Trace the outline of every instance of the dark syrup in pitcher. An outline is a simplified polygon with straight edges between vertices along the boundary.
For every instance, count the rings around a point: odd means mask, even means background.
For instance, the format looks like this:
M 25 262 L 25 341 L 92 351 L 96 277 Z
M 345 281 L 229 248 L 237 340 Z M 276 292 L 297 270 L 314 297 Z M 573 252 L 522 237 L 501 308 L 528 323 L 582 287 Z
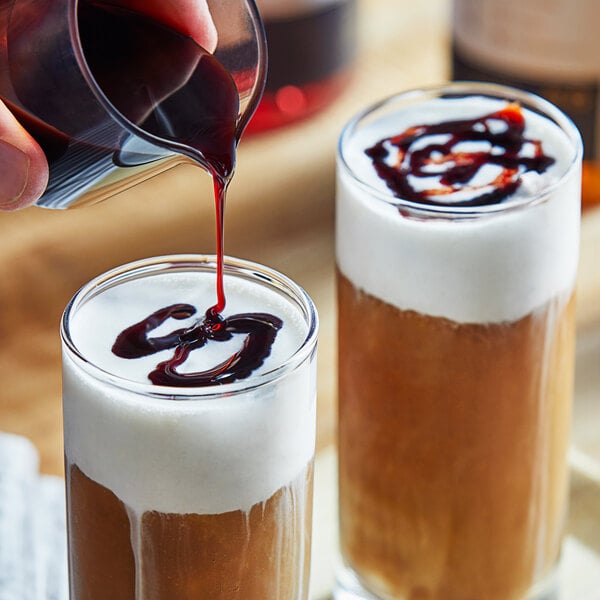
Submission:
M 0 25 L 6 36 L 0 40 L 0 97 L 42 147 L 49 165 L 49 182 L 39 205 L 54 208 L 64 208 L 80 200 L 90 202 L 127 188 L 130 176 L 140 179 L 169 168 L 174 162 L 161 160 L 189 147 L 196 147 L 215 170 L 224 175 L 233 170 L 234 137 L 239 101 L 234 80 L 217 59 L 194 42 L 191 38 L 140 14 L 101 0 L 80 0 L 76 7 L 76 21 L 70 25 L 71 39 L 62 40 L 69 15 L 62 4 L 40 0 L 15 5 L 15 10 L 0 9 Z M 244 93 L 252 73 L 232 72 Z M 222 50 L 220 56 L 239 66 L 233 47 Z M 254 47 L 247 51 L 254 66 Z M 165 143 L 152 139 L 152 135 L 160 137 Z M 123 167 L 141 167 L 140 172 Z M 136 127 L 146 132 L 145 137 Z
M 165 320 L 186 318 L 198 312 L 195 306 L 175 305 L 163 308 L 123 331 L 115 342 L 112 352 L 123 358 L 134 359 L 166 349 L 173 349 L 173 358 L 159 363 L 149 377 L 154 384 L 173 386 L 202 386 L 220 384 L 248 377 L 267 357 L 282 322 L 277 317 L 259 312 L 222 317 L 226 302 L 223 281 L 223 224 L 226 190 L 234 171 L 237 141 L 236 128 L 239 112 L 239 94 L 232 76 L 215 58 L 188 38 L 146 17 L 105 3 L 82 0 L 79 7 L 79 25 L 83 51 L 90 70 L 99 86 L 121 114 L 145 132 L 167 140 L 166 147 L 175 151 L 181 143 L 198 152 L 214 183 L 217 229 L 217 255 L 216 302 L 195 325 L 185 329 L 177 329 L 167 336 L 152 338 L 148 335 Z M 191 352 L 202 348 L 207 341 L 226 341 L 236 333 L 246 336 L 241 350 L 221 364 L 202 372 L 186 373 L 178 371 Z

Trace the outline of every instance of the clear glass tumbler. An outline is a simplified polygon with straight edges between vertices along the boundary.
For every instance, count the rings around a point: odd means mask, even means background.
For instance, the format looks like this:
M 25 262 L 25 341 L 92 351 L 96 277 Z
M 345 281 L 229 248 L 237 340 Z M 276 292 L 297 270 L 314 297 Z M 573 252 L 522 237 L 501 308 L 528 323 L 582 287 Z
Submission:
M 341 546 L 345 568 L 340 572 L 336 597 L 417 600 L 518 600 L 553 597 L 567 505 L 568 479 L 567 455 L 572 397 L 574 353 L 574 288 L 578 260 L 582 147 L 578 131 L 564 114 L 541 98 L 511 88 L 482 84 L 454 84 L 439 88 L 407 92 L 372 106 L 351 120 L 342 133 L 338 152 L 337 245 L 339 309 L 339 478 Z M 524 118 L 524 144 L 512 136 Z M 417 166 L 406 179 L 398 169 Z M 393 158 L 397 146 L 407 152 Z
M 253 263 L 227 258 L 224 281 L 229 300 L 224 315 L 251 310 L 273 313 L 284 321 L 268 356 L 257 371 L 238 381 L 203 387 L 168 387 L 150 384 L 144 374 L 160 360 L 169 360 L 172 350 L 137 358 L 118 358 L 110 346 L 121 330 L 167 304 L 185 301 L 201 309 L 214 289 L 215 259 L 192 255 L 148 259 L 114 269 L 85 285 L 68 304 L 62 323 L 64 362 L 64 420 L 71 600 L 191 598 L 257 600 L 307 600 L 311 534 L 313 463 L 315 443 L 317 316 L 312 302 L 303 290 L 280 274 Z M 210 342 L 190 355 L 192 369 L 210 367 L 251 341 L 237 335 L 223 344 Z M 175 312 L 152 332 L 151 342 L 185 330 L 193 321 Z

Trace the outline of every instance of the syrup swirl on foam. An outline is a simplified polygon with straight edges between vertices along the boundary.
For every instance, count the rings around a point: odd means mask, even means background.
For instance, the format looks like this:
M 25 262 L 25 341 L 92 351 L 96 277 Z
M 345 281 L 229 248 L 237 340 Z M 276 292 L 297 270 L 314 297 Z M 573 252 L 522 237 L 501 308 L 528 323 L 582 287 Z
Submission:
M 151 382 L 156 385 L 183 387 L 196 387 L 228 383 L 248 377 L 254 370 L 261 366 L 270 353 L 272 345 L 279 330 L 283 324 L 282 320 L 272 315 L 264 313 L 248 313 L 233 315 L 225 319 L 211 308 L 206 313 L 204 320 L 198 322 L 191 327 L 178 329 L 164 336 L 150 337 L 149 334 L 170 318 L 181 320 L 193 316 L 196 312 L 196 308 L 189 304 L 174 304 L 156 311 L 141 321 L 123 330 L 118 336 L 111 350 L 117 356 L 127 359 L 134 359 L 154 354 L 163 350 L 174 349 L 174 353 L 171 359 L 161 362 L 148 376 Z M 241 349 L 226 360 L 207 370 L 190 373 L 182 373 L 177 369 L 186 362 L 192 351 L 203 347 L 209 342 L 225 342 L 240 334 L 246 335 Z
M 525 119 L 519 103 L 509 103 L 502 109 L 474 119 L 463 119 L 410 127 L 400 134 L 382 140 L 365 151 L 372 161 L 376 172 L 396 197 L 428 205 L 465 206 L 482 206 L 500 203 L 518 190 L 523 173 L 532 171 L 543 174 L 556 160 L 544 154 L 541 141 L 524 137 Z M 481 170 L 490 166 L 496 168 L 486 175 Z M 429 185 L 432 177 L 435 183 Z

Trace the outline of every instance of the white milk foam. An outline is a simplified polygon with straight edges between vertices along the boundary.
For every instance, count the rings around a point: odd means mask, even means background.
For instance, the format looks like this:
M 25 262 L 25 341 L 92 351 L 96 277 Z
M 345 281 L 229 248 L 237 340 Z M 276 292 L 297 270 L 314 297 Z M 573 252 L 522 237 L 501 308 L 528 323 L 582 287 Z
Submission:
M 354 177 L 340 164 L 338 168 L 336 217 L 336 251 L 339 270 L 358 288 L 398 308 L 465 323 L 513 322 L 541 307 L 553 297 L 570 292 L 575 282 L 578 259 L 579 233 L 580 170 L 576 168 L 567 173 L 574 157 L 572 145 L 564 132 L 547 118 L 524 109 L 526 122 L 525 137 L 543 140 L 543 152 L 557 161 L 543 174 L 528 173 L 511 201 L 549 190 L 543 201 L 515 209 L 469 219 L 415 219 L 402 216 L 389 189 L 377 175 L 365 150 L 385 138 L 402 132 L 410 126 L 483 116 L 502 108 L 507 102 L 486 97 L 472 96 L 458 99 L 433 99 L 414 107 L 375 119 L 346 139 L 341 152 Z
M 255 374 L 280 366 L 304 343 L 308 329 L 296 306 L 275 292 L 257 284 L 225 275 L 227 302 L 224 316 L 245 312 L 269 312 L 284 320 L 266 364 L 248 379 L 250 389 L 216 398 L 175 400 L 142 396 L 103 381 L 76 367 L 71 357 L 65 353 L 63 378 L 65 449 L 68 464 L 75 464 L 90 478 L 108 488 L 136 513 L 152 510 L 169 513 L 216 514 L 234 510 L 248 511 L 254 504 L 267 500 L 280 488 L 291 483 L 312 459 L 315 443 L 315 377 L 309 360 L 284 378 L 252 389 L 250 383 Z M 162 360 L 171 356 L 171 350 L 142 359 L 121 359 L 112 355 L 111 346 L 120 332 L 160 308 L 174 303 L 187 302 L 197 307 L 199 319 L 215 300 L 215 275 L 208 273 L 175 273 L 155 275 L 123 283 L 104 291 L 78 308 L 71 318 L 71 338 L 81 354 L 94 365 L 114 375 L 145 383 L 147 374 Z M 207 347 L 193 353 L 211 355 L 197 359 L 190 367 L 213 366 L 223 358 L 219 343 L 209 343 Z M 155 333 L 160 335 L 180 328 L 191 322 L 171 319 Z M 211 387 L 215 393 L 225 392 L 224 387 Z M 229 354 L 240 346 L 234 342 L 229 348 Z

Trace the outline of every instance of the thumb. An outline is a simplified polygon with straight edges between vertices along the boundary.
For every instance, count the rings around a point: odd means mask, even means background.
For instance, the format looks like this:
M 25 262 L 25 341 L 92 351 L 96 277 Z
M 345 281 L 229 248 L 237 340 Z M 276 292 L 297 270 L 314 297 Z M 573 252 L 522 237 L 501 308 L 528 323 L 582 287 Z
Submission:
M 42 149 L 14 117 L 4 103 L 0 99 L 0 210 L 14 210 L 31 205 L 44 193 L 48 180 L 48 164 Z

